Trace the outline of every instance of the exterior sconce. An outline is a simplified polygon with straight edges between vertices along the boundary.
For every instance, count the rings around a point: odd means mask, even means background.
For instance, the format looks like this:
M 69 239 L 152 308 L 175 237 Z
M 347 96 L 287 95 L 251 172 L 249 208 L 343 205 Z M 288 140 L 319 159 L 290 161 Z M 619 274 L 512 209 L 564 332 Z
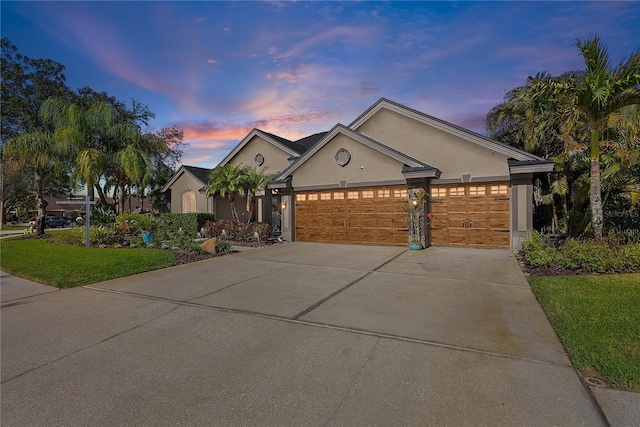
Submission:
M 281 204 L 281 209 L 284 210 L 286 209 L 287 205 L 286 201 L 284 199 Z
M 413 206 L 417 206 L 418 202 L 418 200 L 414 198 L 413 200 L 412 198 L 412 204 Z

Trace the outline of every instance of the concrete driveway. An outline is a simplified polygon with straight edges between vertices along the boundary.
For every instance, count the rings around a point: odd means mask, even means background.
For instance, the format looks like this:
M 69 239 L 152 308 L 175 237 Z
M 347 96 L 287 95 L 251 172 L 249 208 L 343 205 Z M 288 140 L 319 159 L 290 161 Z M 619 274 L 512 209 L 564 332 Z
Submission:
M 2 318 L 2 425 L 382 425 L 476 425 L 606 425 L 606 421 L 575 373 L 510 251 L 436 248 L 413 252 L 398 248 L 320 244 L 288 243 L 78 288 L 6 300 L 3 295 Z

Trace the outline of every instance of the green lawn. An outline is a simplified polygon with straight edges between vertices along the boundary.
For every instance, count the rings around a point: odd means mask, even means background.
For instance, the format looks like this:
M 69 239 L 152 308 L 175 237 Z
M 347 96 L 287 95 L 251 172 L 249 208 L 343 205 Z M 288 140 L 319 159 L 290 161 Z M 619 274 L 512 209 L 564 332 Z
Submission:
M 530 279 L 531 286 L 562 342 L 574 366 L 582 375 L 606 378 L 616 388 L 627 391 L 640 392 L 640 274 L 611 274 L 613 275 L 591 276 L 538 277 Z
M 158 249 L 128 249 L 88 248 L 73 246 L 63 246 L 51 244 L 41 239 L 23 239 L 10 238 L 0 240 L 0 268 L 8 273 L 53 286 L 60 287 L 72 287 L 81 286 L 102 281 L 166 267 L 175 264 L 175 257 L 171 252 Z

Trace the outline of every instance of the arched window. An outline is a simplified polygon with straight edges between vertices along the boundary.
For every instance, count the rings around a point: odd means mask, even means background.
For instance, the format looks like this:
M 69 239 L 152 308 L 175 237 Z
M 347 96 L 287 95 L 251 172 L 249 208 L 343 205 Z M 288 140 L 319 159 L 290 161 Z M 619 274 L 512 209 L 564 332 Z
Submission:
M 193 190 L 189 190 L 184 192 L 182 196 L 182 213 L 187 213 L 196 212 L 196 192 Z

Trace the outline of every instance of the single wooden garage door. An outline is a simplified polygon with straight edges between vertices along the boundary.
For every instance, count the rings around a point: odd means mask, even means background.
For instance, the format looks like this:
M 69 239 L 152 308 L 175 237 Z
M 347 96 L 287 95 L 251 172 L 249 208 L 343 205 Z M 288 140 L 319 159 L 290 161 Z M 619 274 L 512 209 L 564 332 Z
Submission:
M 510 237 L 509 184 L 504 182 L 498 183 L 431 186 L 430 191 L 431 199 L 430 210 L 433 216 L 430 222 L 431 244 L 435 246 L 460 246 L 494 248 L 510 248 Z
M 296 240 L 300 241 L 405 246 L 408 242 L 408 229 L 407 216 L 402 204 L 407 198 L 407 187 L 370 187 L 356 189 L 339 189 L 296 193 L 295 220 Z

